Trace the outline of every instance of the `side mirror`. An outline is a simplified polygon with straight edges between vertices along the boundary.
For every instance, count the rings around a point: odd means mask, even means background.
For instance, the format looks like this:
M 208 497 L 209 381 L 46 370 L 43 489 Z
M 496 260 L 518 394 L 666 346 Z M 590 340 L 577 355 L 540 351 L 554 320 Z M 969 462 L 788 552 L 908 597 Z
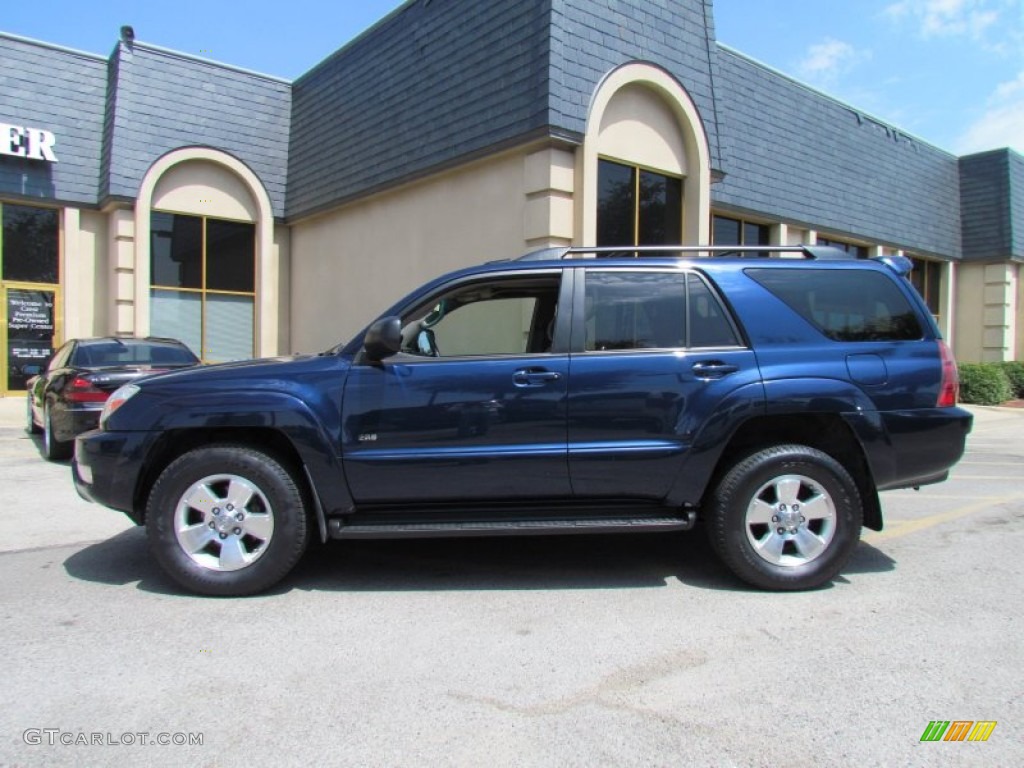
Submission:
M 43 370 L 42 366 L 35 364 L 22 365 L 21 374 L 26 377 L 39 376 Z
M 401 347 L 402 341 L 400 317 L 390 316 L 375 321 L 368 329 L 364 339 L 363 348 L 368 359 L 373 362 L 378 362 L 397 353 Z

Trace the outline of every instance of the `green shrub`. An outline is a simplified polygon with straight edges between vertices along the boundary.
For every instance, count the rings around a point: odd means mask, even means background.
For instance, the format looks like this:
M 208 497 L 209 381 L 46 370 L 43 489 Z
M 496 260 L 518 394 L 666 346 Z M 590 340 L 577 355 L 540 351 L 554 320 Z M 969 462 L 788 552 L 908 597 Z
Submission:
M 960 382 L 960 401 L 964 403 L 983 405 L 998 405 L 1014 397 L 1009 378 L 1000 363 L 958 363 Z
M 1016 361 L 1002 362 L 1002 367 L 1010 382 L 1014 397 L 1019 398 L 1024 398 L 1024 362 Z

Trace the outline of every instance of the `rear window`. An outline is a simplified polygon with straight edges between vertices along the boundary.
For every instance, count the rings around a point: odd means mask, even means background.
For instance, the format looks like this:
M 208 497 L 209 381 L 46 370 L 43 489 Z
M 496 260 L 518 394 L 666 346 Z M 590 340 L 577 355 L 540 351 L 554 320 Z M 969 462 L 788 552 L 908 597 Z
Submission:
M 886 275 L 863 269 L 828 270 L 824 269 L 775 269 L 753 268 L 744 272 L 781 300 L 830 339 L 844 342 L 914 340 L 922 338 L 923 332 L 913 308 L 898 287 Z
M 76 350 L 72 364 L 85 367 L 115 367 L 125 365 L 149 365 L 158 366 L 165 365 L 176 366 L 196 364 L 199 360 L 186 348 L 167 344 L 133 343 L 113 342 L 83 345 Z

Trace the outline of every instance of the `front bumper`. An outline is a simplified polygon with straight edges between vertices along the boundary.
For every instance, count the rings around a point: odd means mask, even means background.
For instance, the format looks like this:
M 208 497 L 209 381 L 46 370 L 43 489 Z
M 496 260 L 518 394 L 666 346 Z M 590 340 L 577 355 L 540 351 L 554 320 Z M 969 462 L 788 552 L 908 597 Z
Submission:
M 143 524 L 144 510 L 135 506 L 135 494 L 142 467 L 143 446 L 149 437 L 148 433 L 122 432 L 108 432 L 93 430 L 76 436 L 74 455 L 71 467 L 75 489 L 82 498 L 123 512 L 137 524 Z

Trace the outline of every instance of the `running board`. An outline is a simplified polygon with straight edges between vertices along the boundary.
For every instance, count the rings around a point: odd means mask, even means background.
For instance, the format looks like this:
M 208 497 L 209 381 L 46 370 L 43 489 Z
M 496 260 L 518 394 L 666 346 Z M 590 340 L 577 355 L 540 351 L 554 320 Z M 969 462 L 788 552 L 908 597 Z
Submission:
M 328 526 L 331 537 L 337 539 L 370 539 L 491 536 L 584 534 L 688 530 L 694 526 L 696 513 L 690 510 L 669 516 L 626 517 L 622 518 L 507 520 L 498 521 L 355 524 L 346 525 L 339 519 L 330 520 Z

